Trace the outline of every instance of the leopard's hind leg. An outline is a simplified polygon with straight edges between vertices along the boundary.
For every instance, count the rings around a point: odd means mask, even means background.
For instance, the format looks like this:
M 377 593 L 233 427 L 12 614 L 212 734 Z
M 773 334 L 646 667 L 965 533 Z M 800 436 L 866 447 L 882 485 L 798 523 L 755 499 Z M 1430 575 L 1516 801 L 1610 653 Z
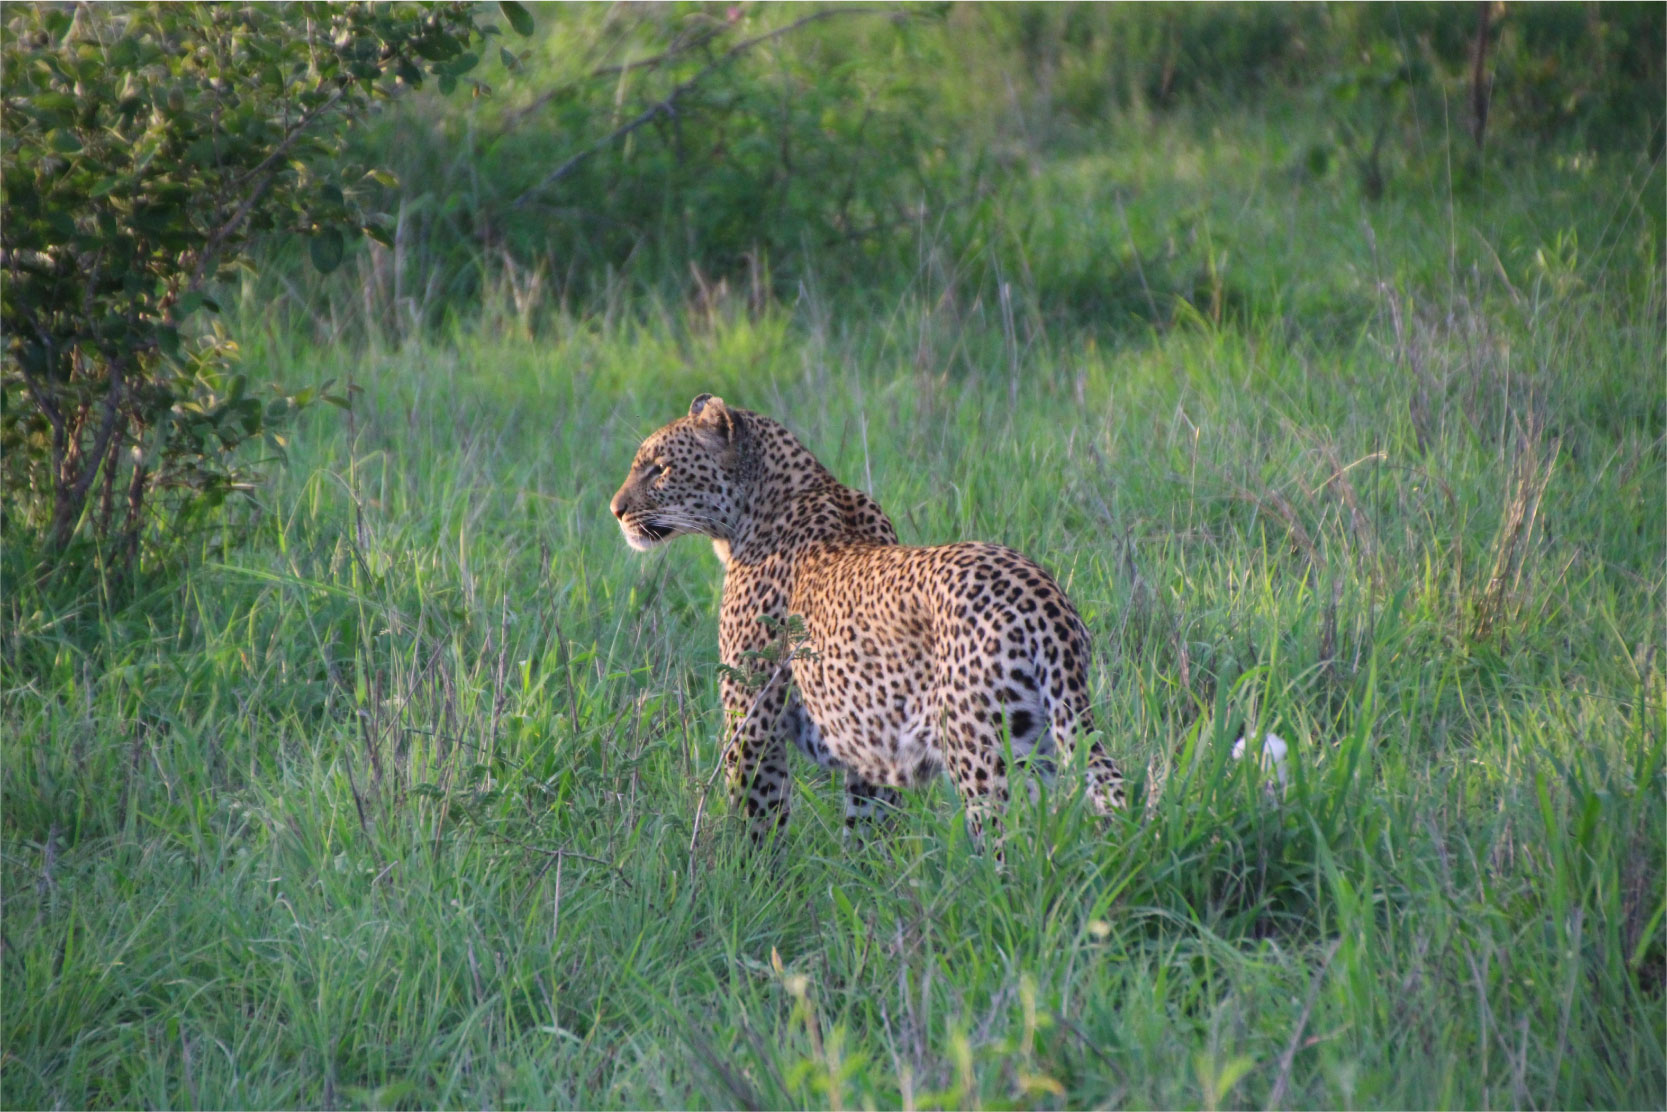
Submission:
M 992 711 L 993 701 L 986 692 L 969 690 L 966 683 L 940 681 L 939 698 L 940 739 L 945 766 L 965 805 L 968 832 L 976 848 L 983 848 L 986 828 L 1000 823 L 1009 799 L 1009 780 L 999 712 Z

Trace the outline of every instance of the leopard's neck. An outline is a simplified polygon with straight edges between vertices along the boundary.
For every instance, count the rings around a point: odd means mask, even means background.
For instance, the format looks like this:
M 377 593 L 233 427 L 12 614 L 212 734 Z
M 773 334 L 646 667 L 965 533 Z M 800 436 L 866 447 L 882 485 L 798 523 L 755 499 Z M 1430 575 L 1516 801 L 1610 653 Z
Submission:
M 754 505 L 733 537 L 726 542 L 714 541 L 714 549 L 726 566 L 758 564 L 773 557 L 784 557 L 793 563 L 810 551 L 861 544 L 896 544 L 895 530 L 876 502 L 861 491 L 842 485 L 824 470 L 824 481 Z

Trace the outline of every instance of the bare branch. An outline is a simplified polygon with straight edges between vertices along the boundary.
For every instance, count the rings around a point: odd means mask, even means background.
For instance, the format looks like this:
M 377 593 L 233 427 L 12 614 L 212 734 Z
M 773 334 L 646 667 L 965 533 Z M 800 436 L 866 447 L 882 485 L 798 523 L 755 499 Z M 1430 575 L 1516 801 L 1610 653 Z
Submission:
M 603 66 L 591 71 L 589 78 L 616 75 L 646 68 L 652 68 L 676 59 L 723 35 L 728 26 L 720 24 L 706 29 L 684 42 L 677 42 L 669 49 L 657 55 L 629 62 Z
M 196 291 L 201 288 L 227 240 L 241 228 L 270 184 L 278 163 L 310 125 L 342 99 L 343 87 L 338 86 L 325 101 L 314 107 L 297 122 L 267 157 L 237 180 L 232 187 L 237 188 L 253 180 L 254 186 L 229 218 L 212 233 L 200 253 L 187 290 Z
M 550 89 L 510 115 L 497 132 L 498 137 L 513 131 L 521 121 L 556 98 L 588 81 L 607 76 L 614 76 L 642 69 L 655 68 L 667 62 L 676 60 L 721 36 L 728 26 L 720 24 L 706 29 L 685 41 L 674 42 L 670 48 L 660 54 L 630 62 L 601 66 L 580 77 Z
M 839 7 L 819 10 L 783 26 L 739 42 L 693 76 L 673 88 L 670 93 L 592 145 L 572 155 L 538 183 L 525 191 L 510 204 L 511 209 L 523 208 L 534 196 L 565 178 L 579 166 L 617 141 L 624 138 L 661 115 L 674 116 L 677 101 L 692 91 L 709 75 L 758 45 L 789 34 L 807 25 L 835 17 L 857 15 L 886 14 L 888 9 L 849 7 Z
M 83 456 L 87 460 L 75 482 L 67 491 L 61 491 L 53 526 L 53 545 L 60 550 L 67 545 L 91 486 L 108 455 L 107 451 L 122 416 L 122 398 L 126 391 L 123 370 L 126 358 L 117 358 L 109 364 L 109 386 L 104 399 L 104 413 L 91 450 Z
M 508 844 L 555 859 L 571 858 L 601 865 L 615 872 L 628 889 L 631 885 L 629 880 L 618 866 L 600 858 L 564 848 L 550 849 L 530 844 L 507 836 L 497 832 L 491 832 L 493 838 Z
M 55 399 L 38 384 L 21 359 L 16 361 L 21 374 L 30 393 L 45 414 L 57 437 L 62 438 L 65 434 L 64 419 Z M 30 325 L 48 354 L 48 360 L 50 363 L 52 349 L 56 346 L 51 335 L 31 316 Z

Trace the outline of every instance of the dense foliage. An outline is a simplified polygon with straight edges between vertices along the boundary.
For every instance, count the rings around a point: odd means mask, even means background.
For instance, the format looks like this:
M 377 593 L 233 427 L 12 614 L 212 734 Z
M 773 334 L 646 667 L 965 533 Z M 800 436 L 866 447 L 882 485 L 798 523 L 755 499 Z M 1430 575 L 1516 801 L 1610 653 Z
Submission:
M 200 312 L 218 313 L 216 290 L 235 267 L 252 265 L 251 243 L 276 236 L 304 238 L 319 271 L 335 269 L 351 239 L 389 240 L 376 213 L 387 178 L 346 151 L 347 125 L 378 99 L 434 73 L 445 88 L 474 68 L 486 32 L 467 3 L 387 6 L 300 3 L 269 5 L 9 5 L 3 29 L 3 263 L 5 512 L 9 526 L 39 527 L 60 552 L 86 523 L 91 538 L 134 552 L 150 494 L 186 490 L 205 496 L 185 508 L 211 507 L 242 478 L 228 451 L 263 432 L 276 450 L 272 428 L 304 395 L 287 395 L 235 371 L 236 341 L 222 327 L 201 325 Z
M 391 333 L 473 315 L 484 298 L 507 286 L 525 302 L 597 303 L 626 290 L 746 290 L 753 303 L 817 287 L 885 289 L 929 261 L 957 274 L 963 297 L 996 299 L 1013 274 L 991 255 L 1023 258 L 1032 230 L 1018 217 L 1039 165 L 1054 153 L 1102 150 L 1108 120 L 1143 119 L 1153 128 L 1254 103 L 1300 113 L 1306 121 L 1288 156 L 1293 179 L 1375 199 L 1438 178 L 1464 193 L 1504 187 L 1535 152 L 1660 150 L 1667 76 L 1667 17 L 1659 4 L 1239 4 L 837 5 L 809 12 L 792 4 L 565 5 L 541 8 L 529 58 L 514 72 L 493 72 L 492 100 L 441 105 L 415 100 L 365 130 L 359 148 L 397 169 L 403 183 L 397 252 L 370 253 L 307 308 L 319 317 L 351 287 L 371 324 Z M 1176 299 L 1191 299 L 1210 266 L 1202 251 L 1171 268 L 1140 243 L 1100 270 L 1106 293 L 1085 297 L 1078 274 L 1031 273 L 1045 312 L 1081 323 L 1169 322 Z M 1127 183 L 1113 168 L 1100 203 L 1116 203 Z M 936 261 L 919 257 L 923 238 L 937 247 Z M 1137 262 L 1155 298 L 1138 291 Z

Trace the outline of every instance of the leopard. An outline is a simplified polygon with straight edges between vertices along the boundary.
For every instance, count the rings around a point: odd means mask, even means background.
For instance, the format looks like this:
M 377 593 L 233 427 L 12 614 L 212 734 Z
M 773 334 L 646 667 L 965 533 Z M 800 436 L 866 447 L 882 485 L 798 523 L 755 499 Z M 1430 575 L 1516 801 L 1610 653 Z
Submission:
M 707 536 L 724 569 L 719 622 L 720 698 L 730 730 L 722 761 L 732 811 L 744 814 L 751 842 L 761 845 L 786 825 L 790 808 L 790 749 L 844 776 L 846 833 L 865 828 L 901 806 L 900 790 L 919 788 L 946 771 L 962 798 L 970 841 L 979 848 L 1008 805 L 1015 764 L 1034 764 L 1046 777 L 1086 746 L 1078 761 L 1093 810 L 1107 816 L 1125 807 L 1124 776 L 1095 733 L 1090 704 L 1090 638 L 1081 617 L 1055 579 L 1031 559 L 1004 545 L 975 541 L 923 546 L 902 545 L 891 520 L 869 494 L 841 483 L 783 423 L 702 392 L 681 416 L 644 438 L 609 506 L 630 548 L 646 552 L 685 534 Z M 803 644 L 782 650 L 789 629 L 798 631 Z

